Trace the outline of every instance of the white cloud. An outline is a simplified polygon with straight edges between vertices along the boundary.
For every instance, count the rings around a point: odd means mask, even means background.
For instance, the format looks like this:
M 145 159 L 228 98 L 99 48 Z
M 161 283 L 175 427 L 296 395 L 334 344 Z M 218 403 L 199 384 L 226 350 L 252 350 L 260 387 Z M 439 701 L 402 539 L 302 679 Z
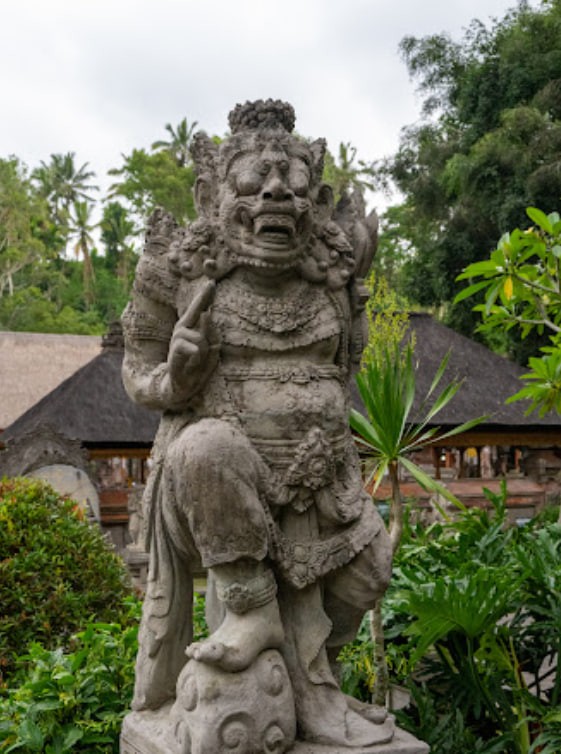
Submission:
M 225 133 L 228 112 L 237 102 L 268 96 L 289 100 L 296 108 L 298 130 L 309 137 L 325 136 L 334 151 L 342 140 L 354 143 L 364 159 L 377 159 L 397 148 L 400 128 L 418 118 L 419 105 L 398 52 L 398 43 L 405 34 L 420 35 L 448 30 L 457 37 L 473 17 L 501 16 L 512 3 L 508 0 L 450 0 L 431 4 L 410 0 L 284 0 L 281 4 L 250 0 L 6 0 L 0 4 L 0 25 L 4 32 L 0 52 L 3 110 L 0 134 L 0 157 L 15 153 L 32 167 L 54 152 L 76 151 L 78 163 L 88 161 L 106 186 L 105 170 L 120 165 L 120 155 L 164 137 L 164 123 L 178 123 L 184 115 L 211 133 Z

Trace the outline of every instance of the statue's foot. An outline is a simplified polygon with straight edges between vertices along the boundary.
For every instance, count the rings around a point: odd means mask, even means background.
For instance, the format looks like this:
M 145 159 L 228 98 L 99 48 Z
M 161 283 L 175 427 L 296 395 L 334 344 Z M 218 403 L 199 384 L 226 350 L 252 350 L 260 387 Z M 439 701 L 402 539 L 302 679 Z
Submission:
M 368 705 L 355 704 L 352 700 L 333 687 L 322 686 L 317 688 L 307 704 L 305 701 L 298 712 L 306 741 L 343 750 L 371 746 L 392 740 L 394 730 L 393 719 L 388 717 L 384 710 Z
M 386 708 L 379 705 L 366 703 L 349 696 L 346 697 L 349 707 L 360 714 L 365 719 L 376 724 L 380 724 L 384 722 L 388 715 Z
M 374 723 L 349 707 L 338 725 L 335 720 L 323 724 L 322 729 L 314 739 L 317 743 L 346 748 L 367 747 L 390 740 L 393 734 L 393 726 L 389 731 L 379 723 Z
M 235 672 L 243 670 L 250 666 L 263 650 L 279 648 L 285 638 L 276 598 L 266 604 L 241 614 L 227 610 L 225 619 L 220 626 L 209 638 L 189 645 L 186 651 L 187 656 L 201 662 L 216 665 L 226 671 Z

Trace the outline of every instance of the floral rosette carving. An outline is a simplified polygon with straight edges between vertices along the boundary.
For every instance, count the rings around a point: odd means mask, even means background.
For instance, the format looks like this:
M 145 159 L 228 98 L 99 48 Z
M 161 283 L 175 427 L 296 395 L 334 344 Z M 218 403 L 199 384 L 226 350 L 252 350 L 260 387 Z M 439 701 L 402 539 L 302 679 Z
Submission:
M 295 454 L 295 459 L 285 472 L 283 479 L 283 495 L 285 504 L 289 502 L 298 512 L 304 512 L 314 501 L 314 492 L 331 483 L 335 474 L 335 463 L 332 448 L 322 431 L 318 428 L 313 428 L 298 447 Z

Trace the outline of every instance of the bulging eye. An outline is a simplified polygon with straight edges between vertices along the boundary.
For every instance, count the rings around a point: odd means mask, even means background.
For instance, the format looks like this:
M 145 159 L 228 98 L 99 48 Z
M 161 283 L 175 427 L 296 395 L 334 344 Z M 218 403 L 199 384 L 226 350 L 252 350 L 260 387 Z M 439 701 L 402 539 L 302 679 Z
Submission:
M 271 162 L 267 160 L 263 160 L 260 164 L 258 168 L 258 171 L 261 176 L 267 176 L 271 169 Z
M 310 187 L 310 175 L 306 166 L 299 162 L 290 166 L 289 182 L 291 188 L 296 196 L 303 197 L 308 195 Z
M 300 174 L 291 176 L 290 185 L 295 195 L 302 197 L 306 196 L 309 192 L 309 181 L 306 175 Z
M 262 181 L 261 176 L 256 172 L 252 170 L 248 170 L 243 172 L 237 176 L 235 189 L 238 195 L 245 196 L 255 195 L 259 192 Z

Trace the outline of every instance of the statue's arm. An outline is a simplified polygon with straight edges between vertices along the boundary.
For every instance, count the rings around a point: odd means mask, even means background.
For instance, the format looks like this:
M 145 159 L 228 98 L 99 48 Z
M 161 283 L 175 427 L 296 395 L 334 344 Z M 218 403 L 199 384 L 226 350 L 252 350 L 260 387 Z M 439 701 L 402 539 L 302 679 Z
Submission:
M 176 411 L 185 409 L 190 401 L 205 385 L 216 364 L 219 346 L 214 340 L 210 331 L 210 317 L 209 308 L 214 297 L 215 285 L 213 281 L 207 281 L 199 289 L 179 318 L 174 309 L 136 293 L 123 316 L 123 327 L 125 335 L 125 356 L 123 366 L 123 380 L 126 390 L 133 400 L 151 409 Z
M 159 410 L 170 410 L 172 406 L 166 385 L 168 368 L 167 361 L 169 346 L 177 318 L 175 313 L 170 307 L 136 294 L 128 305 L 122 317 L 123 328 L 125 339 L 125 353 L 122 371 L 123 383 L 128 394 L 136 402 L 150 409 Z

